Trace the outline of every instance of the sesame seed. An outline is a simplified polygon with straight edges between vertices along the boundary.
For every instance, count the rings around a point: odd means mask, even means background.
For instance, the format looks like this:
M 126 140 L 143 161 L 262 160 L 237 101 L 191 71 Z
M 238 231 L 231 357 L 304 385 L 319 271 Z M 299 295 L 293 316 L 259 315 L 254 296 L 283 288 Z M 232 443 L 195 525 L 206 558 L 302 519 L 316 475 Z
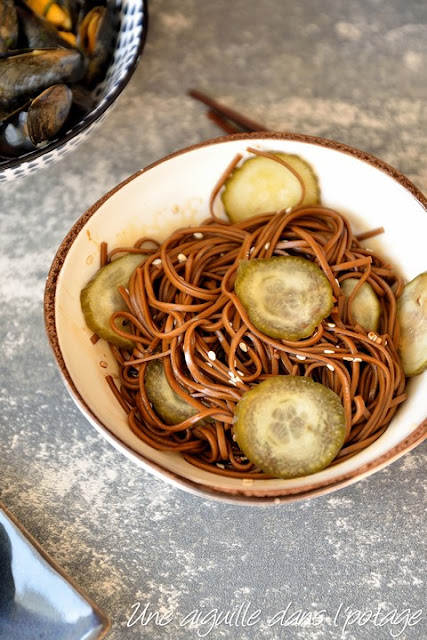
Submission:
M 268 250 L 270 246 L 270 242 L 267 242 L 264 247 L 266 251 L 267 250 Z
M 250 255 L 255 249 L 255 247 L 251 247 L 249 251 Z
M 236 377 L 234 373 L 230 370 L 229 372 L 228 370 L 228 374 L 231 378 L 235 378 Z
M 343 356 L 343 360 L 348 361 L 353 361 L 353 357 L 347 356 Z
M 338 279 L 336 278 L 335 277 L 335 281 L 338 286 L 340 286 L 340 283 Z
M 368 338 L 373 341 L 373 342 L 378 344 L 382 344 L 382 339 L 379 335 L 372 331 L 371 330 L 368 334 Z
M 153 260 L 152 264 L 155 265 L 159 265 L 163 262 L 162 261 L 160 258 L 156 258 L 158 259 Z
M 211 361 L 215 361 L 216 359 L 216 355 L 214 351 L 209 351 L 208 353 L 208 357 Z
M 296 358 L 302 361 L 306 360 L 306 356 L 301 355 L 297 354 L 296 353 Z
M 328 326 L 332 328 L 336 327 L 335 323 L 331 322 L 326 324 L 328 325 Z
M 285 209 L 285 213 L 290 213 L 292 211 L 292 207 L 289 207 Z
M 281 504 L 281 502 L 280 498 L 275 498 L 274 500 L 274 504 Z
M 205 363 L 210 367 L 213 367 L 213 364 L 210 362 Z
M 333 365 L 329 364 L 326 365 L 329 370 L 334 371 L 335 369 L 335 367 Z
M 196 232 L 192 235 L 194 235 L 194 238 L 198 239 L 202 239 L 203 237 L 203 233 L 200 232 Z
M 239 370 L 236 370 L 239 375 L 242 376 L 245 374 Z
M 324 352 L 326 354 L 334 354 L 335 352 L 334 350 L 328 349 L 324 349 L 323 353 Z
M 362 362 L 362 358 L 356 357 L 354 358 L 354 362 Z
M 247 347 L 246 343 L 242 342 L 241 341 L 239 345 L 240 348 L 243 352 L 247 352 L 248 351 L 248 347 Z
M 181 263 L 186 261 L 187 260 L 187 256 L 185 254 L 181 253 L 179 254 L 178 255 L 178 261 Z
M 221 469 L 225 469 L 225 465 L 220 463 L 216 463 L 216 466 Z

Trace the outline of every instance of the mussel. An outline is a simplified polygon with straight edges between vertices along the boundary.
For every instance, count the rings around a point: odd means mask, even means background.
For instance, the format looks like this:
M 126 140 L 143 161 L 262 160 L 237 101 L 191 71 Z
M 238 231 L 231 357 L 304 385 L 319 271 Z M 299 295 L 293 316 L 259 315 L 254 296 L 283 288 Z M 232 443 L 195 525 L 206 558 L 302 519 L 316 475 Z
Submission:
M 50 141 L 59 135 L 62 130 L 73 125 L 95 106 L 96 94 L 93 89 L 104 77 L 114 50 L 116 27 L 111 4 L 106 5 L 107 0 L 0 0 L 0 162 L 6 158 L 16 157 Z
M 22 41 L 22 46 L 33 49 L 62 47 L 69 48 L 76 45 L 76 36 L 70 32 L 59 31 L 53 24 L 46 19 L 28 10 L 17 6 L 17 11 Z
M 32 101 L 28 110 L 27 121 L 28 136 L 34 145 L 54 139 L 66 121 L 71 108 L 72 100 L 72 93 L 69 87 L 64 84 L 53 85 L 46 89 L 37 97 Z
M 81 49 L 85 54 L 88 60 L 88 64 L 85 79 L 89 87 L 92 86 L 98 82 L 105 74 L 114 46 L 114 37 L 115 33 L 113 20 L 111 14 L 105 6 L 95 6 L 82 18 L 78 30 L 78 43 Z
M 59 3 L 51 0 L 24 0 L 25 4 L 36 14 L 45 18 L 56 27 L 65 31 L 70 31 L 72 27 L 72 21 L 70 12 L 66 6 L 63 6 Z
M 0 0 L 0 54 L 4 53 L 15 46 L 18 38 L 18 23 L 16 9 L 14 2 L 14 0 Z
M 79 51 L 72 49 L 37 49 L 29 52 L 13 55 L 0 59 L 0 102 L 4 104 L 12 104 L 20 98 L 29 96 L 56 83 L 63 82 L 74 82 L 79 80 L 83 77 L 85 69 L 84 59 Z
M 2 109 L 0 112 L 1 123 L 0 148 L 0 157 L 6 159 L 13 158 L 21 154 L 32 150 L 34 147 L 28 136 L 26 127 L 27 111 L 31 101 L 28 101 L 16 109 L 12 110 Z
M 67 120 L 73 101 L 73 95 L 71 89 L 66 84 L 57 84 L 49 87 L 35 98 L 26 102 L 23 106 L 6 116 L 3 120 L 3 135 L 0 139 L 0 155 L 8 158 L 13 157 L 20 153 L 31 151 L 38 145 L 54 139 L 61 130 Z

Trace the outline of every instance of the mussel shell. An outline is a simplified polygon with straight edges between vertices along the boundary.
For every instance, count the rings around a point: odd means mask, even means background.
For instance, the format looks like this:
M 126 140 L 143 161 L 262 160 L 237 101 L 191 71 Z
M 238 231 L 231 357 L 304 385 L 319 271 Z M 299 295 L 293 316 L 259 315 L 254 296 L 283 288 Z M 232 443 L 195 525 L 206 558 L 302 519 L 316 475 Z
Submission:
M 0 105 L 0 155 L 4 159 L 9 159 L 18 157 L 35 149 L 35 146 L 28 136 L 27 119 L 28 110 L 31 104 L 31 100 L 27 100 L 12 110 L 4 108 Z
M 57 84 L 46 89 L 36 98 L 32 102 L 28 110 L 27 123 L 28 136 L 34 145 L 54 139 L 63 126 L 67 119 L 69 114 L 72 102 L 72 91 L 64 84 Z
M 47 20 L 28 10 L 17 7 L 17 12 L 19 21 L 21 45 L 32 49 L 51 48 L 61 47 L 66 48 L 72 48 L 70 44 L 60 36 L 56 27 Z
M 114 49 L 116 34 L 115 24 L 113 14 L 110 7 L 100 6 L 94 6 L 82 19 L 78 31 L 78 44 L 88 60 L 87 70 L 85 77 L 85 81 L 89 87 L 92 87 L 104 77 Z M 96 25 L 94 38 L 88 36 L 88 31 L 90 31 L 92 20 Z
M 46 18 L 58 28 L 68 31 L 72 28 L 72 19 L 67 9 L 63 4 L 58 2 L 55 0 L 22 0 L 34 13 Z
M 81 14 L 83 4 L 82 0 L 56 0 L 59 5 L 64 7 L 71 17 L 72 25 L 71 32 L 77 33 L 78 24 L 79 20 L 80 12 Z
M 21 111 L 18 116 L 6 124 L 3 129 L 0 139 L 0 154 L 4 157 L 11 158 L 15 158 L 27 153 L 35 149 L 35 146 L 30 139 L 28 135 L 27 124 L 27 111 Z
M 57 49 L 41 49 L 0 59 L 0 103 L 11 104 L 25 96 L 33 96 L 42 90 L 54 84 L 78 81 L 83 77 L 85 70 L 85 60 L 79 51 L 72 49 Z
M 0 55 L 15 47 L 18 37 L 18 23 L 16 10 L 14 0 L 0 0 Z

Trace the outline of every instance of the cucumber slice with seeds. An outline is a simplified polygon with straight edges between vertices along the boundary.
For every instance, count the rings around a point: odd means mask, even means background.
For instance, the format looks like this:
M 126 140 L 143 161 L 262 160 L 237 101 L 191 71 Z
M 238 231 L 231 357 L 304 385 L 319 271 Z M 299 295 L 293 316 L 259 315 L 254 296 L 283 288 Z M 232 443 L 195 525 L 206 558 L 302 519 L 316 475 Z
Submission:
M 400 325 L 400 336 L 398 350 L 402 361 L 402 365 L 406 376 L 411 377 L 419 374 L 427 369 L 427 272 L 424 272 L 405 285 L 403 292 L 397 302 L 397 312 Z
M 301 197 L 301 184 L 295 175 L 280 163 L 262 156 L 256 156 L 246 159 L 241 166 L 235 169 L 225 183 L 225 188 L 221 197 L 227 215 L 233 223 L 263 213 L 268 213 L 294 206 L 298 203 Z M 279 158 L 290 164 L 301 177 L 305 186 L 305 196 L 302 204 L 317 204 L 320 200 L 320 191 L 318 179 L 310 164 L 298 155 L 272 152 Z
M 372 287 L 368 282 L 364 282 L 357 293 L 354 297 L 352 303 L 352 318 L 354 323 L 359 325 L 367 331 L 378 331 L 381 312 L 381 306 L 377 295 Z M 344 280 L 340 284 L 341 288 L 346 298 L 349 298 L 359 281 L 357 278 L 349 278 Z
M 163 363 L 160 359 L 150 361 L 147 366 L 145 374 L 145 388 L 148 398 L 153 405 L 154 409 L 164 422 L 171 425 L 180 423 L 197 413 L 197 409 L 180 397 L 171 387 L 167 379 Z
M 303 258 L 290 256 L 279 256 L 266 259 L 256 259 L 239 263 L 235 285 L 235 290 L 251 321 L 262 333 L 274 338 L 294 341 L 310 336 L 323 319 L 329 315 L 333 306 L 332 288 L 323 271 L 314 263 Z
M 81 306 L 87 326 L 102 338 L 122 348 L 131 349 L 134 343 L 116 334 L 110 326 L 110 318 L 114 312 L 127 309 L 126 305 L 118 290 L 119 286 L 127 287 L 130 277 L 137 266 L 145 260 L 146 255 L 135 253 L 129 253 L 111 262 L 100 269 L 81 292 L 80 298 Z M 115 324 L 122 329 L 123 322 L 118 318 Z
M 288 375 L 272 377 L 260 383 L 245 394 L 236 406 L 234 430 L 236 440 L 246 457 L 264 471 L 273 476 L 283 478 L 299 477 L 317 472 L 328 466 L 342 448 L 346 432 L 346 424 L 344 408 L 339 398 L 333 391 L 309 378 Z

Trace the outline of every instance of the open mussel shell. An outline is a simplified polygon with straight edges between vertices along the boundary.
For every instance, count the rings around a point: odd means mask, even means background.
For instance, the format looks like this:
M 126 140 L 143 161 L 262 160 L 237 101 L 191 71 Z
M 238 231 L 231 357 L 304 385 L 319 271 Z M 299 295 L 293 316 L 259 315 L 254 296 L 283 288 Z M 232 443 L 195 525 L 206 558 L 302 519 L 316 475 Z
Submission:
M 104 77 L 110 59 L 114 49 L 115 39 L 115 25 L 112 11 L 107 6 L 93 6 L 81 19 L 78 29 L 77 43 L 85 55 L 88 61 L 85 77 L 85 81 L 89 87 L 93 87 L 98 81 Z
M 72 103 L 72 92 L 65 84 L 58 84 L 45 89 L 39 96 L 32 101 L 27 113 L 27 124 L 28 136 L 34 145 L 54 139 L 66 121 L 69 114 Z
M 59 29 L 62 29 L 66 31 L 70 31 L 72 27 L 72 18 L 70 11 L 65 3 L 54 1 L 56 0 L 24 0 L 24 3 L 36 14 L 45 18 Z
M 79 51 L 72 49 L 39 49 L 6 57 L 0 59 L 0 103 L 11 104 L 26 96 L 33 96 L 42 90 L 54 84 L 79 81 L 83 77 L 85 70 L 85 60 Z
M 49 21 L 28 10 L 17 7 L 17 10 L 22 46 L 32 49 L 51 48 L 61 47 L 65 48 L 69 48 L 73 45 L 62 36 L 56 27 Z
M 10 49 L 14 48 L 18 39 L 18 23 L 16 9 L 14 0 L 0 0 L 0 54 L 6 53 Z

